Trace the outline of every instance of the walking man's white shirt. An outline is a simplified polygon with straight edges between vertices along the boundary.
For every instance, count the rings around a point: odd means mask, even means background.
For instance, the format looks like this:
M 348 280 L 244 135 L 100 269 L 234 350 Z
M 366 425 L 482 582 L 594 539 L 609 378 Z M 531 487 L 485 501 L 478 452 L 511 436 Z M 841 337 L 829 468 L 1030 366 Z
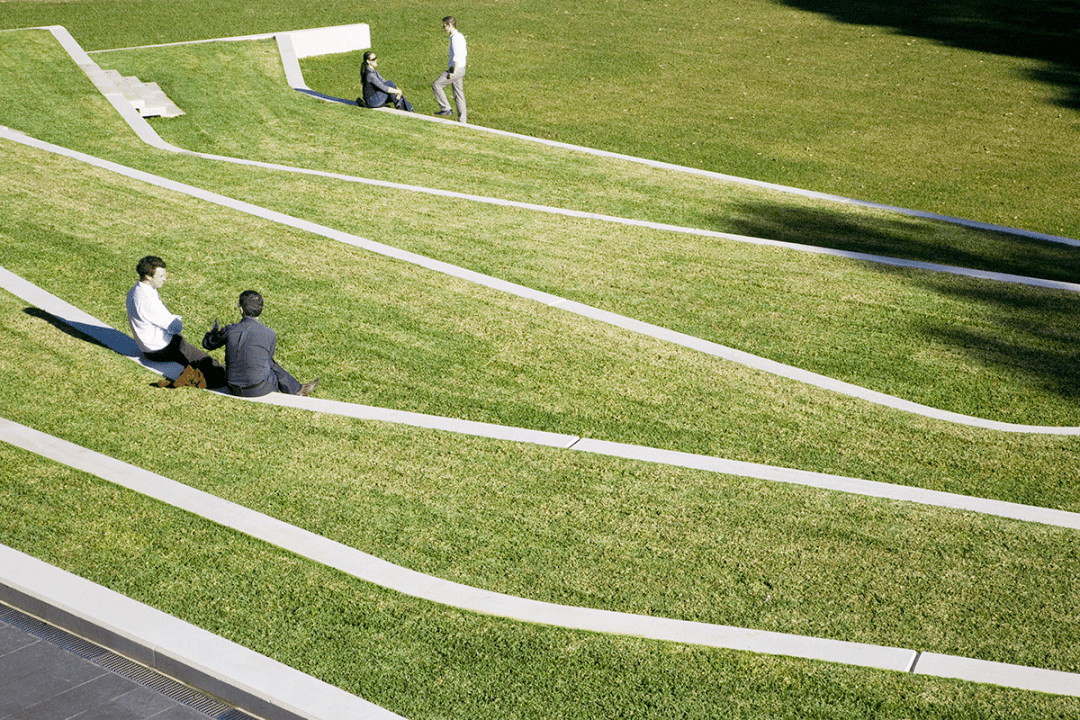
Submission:
M 447 71 L 441 73 L 431 86 L 439 107 L 437 115 L 442 116 L 453 116 L 453 111 L 446 97 L 444 88 L 448 85 L 452 86 L 453 97 L 459 121 L 463 123 L 467 123 L 467 114 L 466 103 L 463 88 L 463 78 L 466 72 L 467 54 L 467 45 L 464 35 L 457 30 L 455 18 L 449 16 L 443 19 L 443 28 L 450 38 L 450 42 Z

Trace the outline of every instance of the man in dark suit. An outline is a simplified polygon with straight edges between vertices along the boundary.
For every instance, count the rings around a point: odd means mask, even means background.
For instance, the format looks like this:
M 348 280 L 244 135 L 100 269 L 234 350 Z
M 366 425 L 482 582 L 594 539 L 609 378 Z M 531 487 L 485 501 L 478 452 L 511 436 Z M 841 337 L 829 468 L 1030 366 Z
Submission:
M 303 385 L 276 362 L 273 357 L 276 350 L 276 333 L 258 319 L 263 309 L 263 297 L 255 290 L 247 290 L 240 294 L 239 304 L 242 314 L 242 321 L 220 328 L 216 319 L 213 328 L 203 337 L 202 346 L 208 350 L 214 350 L 224 345 L 226 349 L 225 360 L 227 386 L 232 394 L 247 397 L 259 397 L 275 391 L 305 396 L 309 395 L 318 383 L 318 379 Z

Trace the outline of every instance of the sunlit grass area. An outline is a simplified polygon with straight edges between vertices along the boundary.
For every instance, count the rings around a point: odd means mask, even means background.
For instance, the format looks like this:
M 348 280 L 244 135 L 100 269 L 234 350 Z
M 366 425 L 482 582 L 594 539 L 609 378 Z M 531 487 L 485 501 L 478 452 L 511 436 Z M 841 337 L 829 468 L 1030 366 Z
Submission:
M 250 202 L 699 337 L 935 407 L 977 416 L 1030 424 L 1077 425 L 1076 339 L 1070 320 L 1080 299 L 1075 293 L 1025 288 L 917 271 L 900 271 L 737 242 L 558 216 L 322 178 L 180 158 L 170 153 L 150 153 L 123 135 L 119 140 L 106 130 L 115 114 L 99 99 L 102 133 L 85 135 L 87 150 Z M 226 43 L 137 51 L 136 57 L 162 53 L 179 89 L 230 88 L 213 103 L 196 103 L 183 118 L 155 123 L 167 138 L 182 146 L 265 160 L 283 154 L 299 165 L 348 174 L 369 171 L 377 178 L 447 186 L 439 161 L 456 130 L 314 101 L 284 88 L 274 44 Z M 873 229 L 897 242 L 881 250 L 904 256 L 904 247 L 930 242 L 914 256 L 927 258 L 937 252 L 960 265 L 972 257 L 971 239 L 993 246 L 1003 259 L 974 263 L 992 269 L 1040 275 L 1044 266 L 1067 272 L 1072 248 L 979 233 L 943 224 L 781 196 L 712 180 L 547 149 L 553 159 L 539 163 L 544 147 L 471 133 L 467 166 L 477 170 L 465 189 L 494 198 L 506 193 L 527 201 L 535 188 L 555 187 L 549 202 L 608 212 L 634 211 L 619 204 L 621 184 L 597 184 L 596 177 L 636 177 L 642 189 L 631 191 L 646 219 L 692 221 L 694 217 L 673 218 L 663 207 L 691 208 L 693 198 L 713 195 L 729 205 L 773 203 L 800 217 L 834 213 L 837 224 L 851 222 L 839 244 L 862 242 Z M 64 84 L 33 79 L 53 101 L 52 112 L 12 108 L 45 136 L 65 135 L 70 124 L 57 124 Z M 404 169 L 388 173 L 385 152 L 370 152 L 383 133 L 410 133 Z M 559 168 L 511 187 L 512 170 L 535 163 Z M 177 68 L 205 68 L 181 82 Z M 659 215 L 651 215 L 652 197 L 661 197 Z M 231 76 L 233 67 L 262 69 Z M 205 145 L 199 139 L 221 136 L 226 140 Z M 1006 259 L 1022 246 L 1029 255 Z M 83 127 L 96 125 L 91 114 Z
M 257 405 L 204 392 L 152 389 L 152 375 L 3 292 L 0 296 L 0 414 L 409 567 L 470 585 L 554 602 L 912 648 L 1077 672 L 1077 533 L 971 514 Z M 138 256 L 165 255 L 172 279 L 162 294 L 196 341 L 215 317 L 231 321 L 240 289 L 260 288 L 284 365 L 303 378 L 321 376 L 320 397 L 681 450 L 1078 511 L 1077 439 L 974 430 L 853 401 L 5 141 L 0 146 L 0 264 L 119 328 Z M 611 6 L 590 2 L 572 9 L 482 2 L 470 10 L 470 116 L 475 122 L 754 178 L 1076 236 L 1076 200 L 1060 189 L 1077 165 L 1062 107 L 1042 99 L 1022 60 L 932 44 L 772 3 Z M 842 259 L 184 157 L 143 147 L 46 33 L 0 33 L 0 83 L 7 89 L 0 122 L 42 139 L 362 236 L 936 407 L 1013 422 L 1079 425 L 1075 294 L 870 265 Z M 0 445 L 0 541 L 81 574 L 413 718 L 470 717 L 750 717 L 1069 717 L 1077 700 L 869 670 L 563 631 L 475 616 L 377 589 L 12 448 Z M 188 114 L 152 123 L 165 139 L 185 148 L 351 175 L 773 239 L 1077 282 L 1076 249 L 845 206 L 317 101 L 287 89 L 272 41 L 97 52 L 95 61 L 161 84 Z M 368 21 L 390 75 L 420 100 L 446 52 L 435 7 L 382 3 L 363 18 L 345 4 L 203 3 L 191 24 L 190 6 L 162 3 L 0 3 L 0 26 L 63 23 L 90 49 Z M 353 98 L 355 55 L 304 60 L 310 86 Z M 654 80 L 680 89 L 660 102 L 650 92 Z
M 41 557 L 323 679 L 410 718 L 451 718 L 616 717 L 630 710 L 643 717 L 715 718 L 718 710 L 732 718 L 881 717 L 907 717 L 915 707 L 923 717 L 998 717 L 1005 707 L 1011 717 L 1063 717 L 1077 712 L 1077 699 L 1004 689 L 992 686 L 805 661 L 548 628 L 475 615 L 404 597 L 347 577 L 199 519 L 1 444 L 0 461 L 22 472 L 0 476 L 0 505 L 7 519 L 0 529 L 0 543 L 28 549 Z M 10 302 L 4 300 L 3 325 L 8 327 Z M 61 517 L 54 510 L 58 502 L 70 510 Z
M 0 263 L 120 329 L 126 326 L 121 298 L 135 280 L 132 261 L 152 250 L 168 255 L 173 279 L 164 292 L 167 303 L 184 314 L 190 336 L 197 340 L 215 318 L 230 319 L 239 290 L 257 286 L 267 299 L 266 321 L 281 334 L 279 357 L 296 375 L 322 378 L 321 397 L 625 442 L 1067 508 L 1077 505 L 1072 474 L 1078 442 L 1075 438 L 991 432 L 923 419 L 786 380 L 560 311 L 242 214 L 33 150 L 8 147 L 12 181 L 4 188 L 9 209 Z M 63 179 L 62 184 L 34 190 L 34 174 Z

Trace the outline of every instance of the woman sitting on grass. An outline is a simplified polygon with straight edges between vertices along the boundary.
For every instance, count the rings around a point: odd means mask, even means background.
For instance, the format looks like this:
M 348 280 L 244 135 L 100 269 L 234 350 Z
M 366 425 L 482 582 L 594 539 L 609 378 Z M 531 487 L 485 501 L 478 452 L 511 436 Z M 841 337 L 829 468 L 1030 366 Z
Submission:
M 383 78 L 377 70 L 378 59 L 375 52 L 368 51 L 364 53 L 364 60 L 361 71 L 363 84 L 363 97 L 357 99 L 357 104 L 371 108 L 377 108 L 389 104 L 392 98 L 393 105 L 397 109 L 413 112 L 413 107 L 394 83 Z

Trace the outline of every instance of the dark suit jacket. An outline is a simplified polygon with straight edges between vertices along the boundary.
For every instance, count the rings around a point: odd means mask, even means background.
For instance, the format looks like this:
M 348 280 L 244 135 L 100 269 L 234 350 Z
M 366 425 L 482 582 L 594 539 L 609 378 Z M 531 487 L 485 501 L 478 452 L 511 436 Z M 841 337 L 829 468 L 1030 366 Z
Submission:
M 278 390 L 278 378 L 274 370 L 276 364 L 273 359 L 276 348 L 276 333 L 253 317 L 243 317 L 240 322 L 228 325 L 216 332 L 212 330 L 204 336 L 203 345 L 208 349 L 215 349 L 225 345 L 226 382 L 234 393 L 249 396 L 261 396 Z

